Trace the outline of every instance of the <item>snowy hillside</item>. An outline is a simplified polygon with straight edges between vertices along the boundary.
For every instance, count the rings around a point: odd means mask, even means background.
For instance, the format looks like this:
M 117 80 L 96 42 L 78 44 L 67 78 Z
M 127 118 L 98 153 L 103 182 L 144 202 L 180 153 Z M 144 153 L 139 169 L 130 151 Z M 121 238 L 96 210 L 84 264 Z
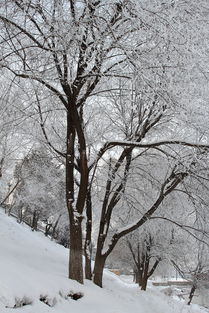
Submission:
M 20 225 L 12 218 L 8 217 L 0 211 L 0 313 L 11 312 L 46 313 L 44 312 L 65 313 L 139 313 L 204 313 L 208 311 L 195 305 L 188 307 L 184 302 L 176 301 L 153 289 L 146 292 L 141 292 L 136 285 L 123 282 L 119 278 L 106 270 L 104 281 L 104 288 L 102 289 L 94 285 L 90 282 L 86 281 L 84 286 L 67 279 L 68 250 L 58 245 L 46 238 L 40 233 L 34 233 L 25 225 Z M 76 301 L 72 298 L 78 295 L 83 296 Z

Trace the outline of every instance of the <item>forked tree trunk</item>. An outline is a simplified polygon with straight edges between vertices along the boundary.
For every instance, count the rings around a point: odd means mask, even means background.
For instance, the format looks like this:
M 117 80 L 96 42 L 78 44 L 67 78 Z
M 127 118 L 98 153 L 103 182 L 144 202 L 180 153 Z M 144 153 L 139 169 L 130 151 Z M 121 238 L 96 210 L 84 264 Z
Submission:
M 144 246 L 142 247 L 138 242 L 137 248 L 138 249 L 134 251 L 133 246 L 130 241 L 126 240 L 135 264 L 134 271 L 134 275 L 135 281 L 141 288 L 141 290 L 146 290 L 149 277 L 153 274 L 157 267 L 161 259 L 159 258 L 157 259 L 150 270 L 149 271 L 150 259 L 150 251 L 152 244 L 152 239 L 150 235 L 148 243 L 147 241 L 144 242 Z
M 52 224 L 51 223 L 47 223 L 45 227 L 45 236 L 48 236 L 52 227 Z
M 144 269 L 142 270 L 136 269 L 134 274 L 135 276 L 135 281 L 133 281 L 137 284 L 138 284 L 139 287 L 141 287 L 141 290 L 146 290 L 148 278 L 149 278 L 148 273 L 145 273 Z

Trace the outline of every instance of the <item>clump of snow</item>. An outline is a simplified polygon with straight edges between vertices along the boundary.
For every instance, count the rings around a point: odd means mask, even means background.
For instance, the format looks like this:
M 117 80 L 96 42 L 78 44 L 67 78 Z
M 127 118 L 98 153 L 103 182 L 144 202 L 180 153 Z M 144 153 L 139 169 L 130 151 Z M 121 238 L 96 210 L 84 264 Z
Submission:
M 139 290 L 136 284 L 126 283 L 114 274 L 106 270 L 104 277 L 104 288 L 99 288 L 89 281 L 85 281 L 85 285 L 80 284 L 67 278 L 68 258 L 68 250 L 61 246 L 51 241 L 40 233 L 33 232 L 25 225 L 18 224 L 13 218 L 8 217 L 0 210 L 0 313 L 20 312 L 29 313 L 44 313 L 48 312 L 61 313 L 125 313 L 204 313 L 209 311 L 196 305 L 189 307 L 182 301 L 176 301 L 158 291 L 151 289 L 145 292 Z

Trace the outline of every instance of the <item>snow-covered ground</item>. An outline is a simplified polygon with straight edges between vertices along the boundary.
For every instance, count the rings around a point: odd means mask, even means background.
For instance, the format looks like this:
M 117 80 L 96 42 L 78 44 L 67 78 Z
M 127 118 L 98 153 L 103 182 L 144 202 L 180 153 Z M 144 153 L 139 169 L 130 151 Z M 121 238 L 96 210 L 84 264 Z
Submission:
M 51 241 L 42 234 L 33 232 L 25 225 L 18 224 L 13 218 L 7 217 L 4 213 L 0 211 L 0 313 L 11 312 L 44 313 L 48 312 L 57 313 L 163 313 L 204 313 L 209 311 L 196 305 L 188 306 L 182 301 L 177 301 L 154 289 L 149 289 L 145 292 L 139 290 L 137 286 L 129 282 L 125 282 L 109 271 L 105 271 L 104 284 L 104 288 L 99 288 L 87 280 L 83 286 L 67 278 L 68 250 L 61 246 Z M 68 294 L 82 293 L 83 297 L 76 301 L 69 297 Z M 28 305 L 17 307 L 23 303 Z

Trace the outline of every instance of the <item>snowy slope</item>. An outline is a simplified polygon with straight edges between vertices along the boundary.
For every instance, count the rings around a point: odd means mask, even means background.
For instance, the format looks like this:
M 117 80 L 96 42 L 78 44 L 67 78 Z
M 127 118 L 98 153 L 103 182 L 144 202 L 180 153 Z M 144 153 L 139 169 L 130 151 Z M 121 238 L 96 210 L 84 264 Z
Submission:
M 106 270 L 104 281 L 104 288 L 102 289 L 94 285 L 90 282 L 86 281 L 84 286 L 67 279 L 68 250 L 52 242 L 42 234 L 33 232 L 25 225 L 18 224 L 13 218 L 8 217 L 0 210 L 0 313 L 11 312 L 43 313 L 47 312 L 58 313 L 159 313 L 204 313 L 208 311 L 195 305 L 190 307 L 183 302 L 175 301 L 168 297 L 154 290 L 149 290 L 146 292 L 140 291 L 138 287 L 133 284 L 128 284 L 121 281 L 120 278 L 111 273 Z M 66 295 L 78 292 L 82 293 L 83 297 L 76 301 Z M 13 309 L 15 305 L 21 304 L 21 302 L 28 303 L 28 305 Z M 49 304 L 45 304 L 40 298 Z

